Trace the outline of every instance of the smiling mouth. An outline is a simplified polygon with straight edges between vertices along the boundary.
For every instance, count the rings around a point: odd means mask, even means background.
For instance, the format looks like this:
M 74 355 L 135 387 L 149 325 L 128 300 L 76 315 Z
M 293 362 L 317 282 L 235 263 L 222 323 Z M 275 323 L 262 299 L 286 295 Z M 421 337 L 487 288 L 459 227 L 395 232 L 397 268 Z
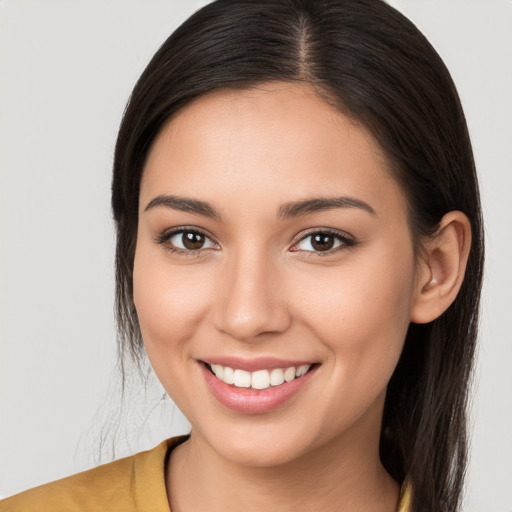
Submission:
M 207 369 L 219 380 L 229 385 L 239 388 L 245 388 L 258 390 L 262 390 L 282 385 L 282 384 L 291 382 L 302 377 L 307 373 L 318 366 L 318 364 L 306 364 L 298 366 L 292 366 L 284 368 L 263 369 L 252 372 L 220 365 L 203 362 Z

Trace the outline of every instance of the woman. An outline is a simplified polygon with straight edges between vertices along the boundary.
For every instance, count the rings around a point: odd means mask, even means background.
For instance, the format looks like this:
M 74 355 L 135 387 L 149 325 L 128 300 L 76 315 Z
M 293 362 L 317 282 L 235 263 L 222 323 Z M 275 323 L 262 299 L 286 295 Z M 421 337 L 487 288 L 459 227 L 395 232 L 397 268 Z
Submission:
M 124 349 L 139 359 L 144 348 L 162 385 L 192 423 L 192 436 L 168 441 L 154 450 L 24 493 L 3 502 L 0 509 L 133 510 L 271 509 L 276 510 L 456 510 L 459 503 L 466 457 L 466 401 L 475 341 L 483 255 L 479 197 L 469 137 L 455 88 L 440 58 L 413 25 L 386 4 L 377 0 L 325 1 L 216 1 L 189 18 L 160 48 L 135 87 L 120 129 L 114 166 L 113 208 L 118 230 L 117 263 L 118 320 Z

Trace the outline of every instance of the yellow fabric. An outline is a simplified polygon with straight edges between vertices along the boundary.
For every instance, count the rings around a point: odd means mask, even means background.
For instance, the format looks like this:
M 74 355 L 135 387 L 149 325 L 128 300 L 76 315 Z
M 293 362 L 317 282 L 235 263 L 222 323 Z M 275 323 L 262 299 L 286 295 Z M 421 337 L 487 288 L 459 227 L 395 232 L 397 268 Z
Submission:
M 407 480 L 403 484 L 401 490 L 399 506 L 397 512 L 412 512 L 411 506 L 412 496 L 412 491 L 410 486 Z
M 57 481 L 37 487 L 8 498 L 0 502 L 0 512 L 148 512 L 170 512 L 165 486 L 164 471 L 167 453 L 189 436 L 179 436 L 165 441 L 151 450 L 139 453 Z
M 153 449 L 47 484 L 26 491 L 8 498 L 0 502 L 0 512 L 170 512 L 165 484 L 164 472 L 167 457 L 172 449 L 189 437 L 179 436 L 165 441 Z M 410 487 L 404 484 L 402 491 L 398 512 L 410 512 Z

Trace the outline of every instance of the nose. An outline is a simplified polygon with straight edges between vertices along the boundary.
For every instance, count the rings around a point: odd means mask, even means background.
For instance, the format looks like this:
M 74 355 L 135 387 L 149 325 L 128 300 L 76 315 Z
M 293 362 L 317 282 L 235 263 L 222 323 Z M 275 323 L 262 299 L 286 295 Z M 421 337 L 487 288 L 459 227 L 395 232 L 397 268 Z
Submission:
M 291 323 L 291 316 L 287 303 L 283 280 L 277 265 L 264 255 L 253 252 L 240 251 L 237 256 L 233 255 L 226 263 L 219 288 L 220 296 L 216 303 L 215 320 L 217 329 L 240 341 L 248 343 L 261 341 L 264 335 L 283 333 L 288 329 Z

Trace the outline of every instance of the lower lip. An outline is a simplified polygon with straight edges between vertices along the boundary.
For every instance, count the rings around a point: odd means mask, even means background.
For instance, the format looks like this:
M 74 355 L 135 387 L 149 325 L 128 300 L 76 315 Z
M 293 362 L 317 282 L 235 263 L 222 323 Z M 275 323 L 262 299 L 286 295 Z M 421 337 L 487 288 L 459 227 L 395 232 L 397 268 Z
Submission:
M 220 403 L 232 410 L 240 413 L 249 414 L 255 414 L 267 412 L 277 408 L 290 400 L 302 390 L 307 384 L 317 369 L 316 365 L 304 375 L 290 382 L 286 382 L 278 386 L 272 386 L 266 389 L 260 390 L 245 388 L 240 388 L 227 384 L 219 379 L 211 373 L 204 363 L 200 363 L 200 367 L 209 388 L 212 393 Z

